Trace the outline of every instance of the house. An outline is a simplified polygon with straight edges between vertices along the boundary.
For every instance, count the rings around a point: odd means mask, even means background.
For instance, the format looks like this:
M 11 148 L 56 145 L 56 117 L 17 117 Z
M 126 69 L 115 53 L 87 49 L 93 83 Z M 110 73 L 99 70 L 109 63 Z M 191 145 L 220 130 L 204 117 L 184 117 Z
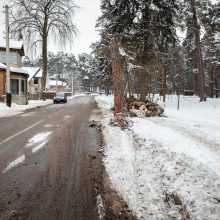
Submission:
M 42 71 L 41 67 L 31 66 L 26 66 L 22 68 L 29 73 L 28 82 L 28 94 L 29 100 L 36 100 L 40 99 L 40 94 L 42 82 Z M 46 92 L 48 92 L 50 87 L 49 88 L 48 80 L 49 82 L 49 78 L 47 75 L 46 84 Z
M 42 69 L 39 67 L 23 67 L 23 69 L 27 71 L 29 73 L 28 82 L 28 90 L 29 94 L 33 94 L 40 93 L 41 88 L 42 76 Z M 46 89 L 48 89 L 48 81 L 47 79 L 46 85 Z
M 27 86 L 27 82 L 29 74 L 21 67 L 22 61 L 22 56 L 24 56 L 24 50 L 23 43 L 19 41 L 16 41 L 10 40 L 10 83 L 12 98 L 12 102 L 16 103 L 17 104 L 27 104 L 28 102 L 28 98 L 27 93 L 28 95 Z M 4 41 L 0 41 L 0 97 L 4 97 L 6 94 L 6 42 Z
M 29 73 L 28 82 L 28 93 L 30 94 L 34 94 L 40 92 L 41 86 L 41 79 L 35 77 L 40 70 L 40 67 L 23 67 L 24 70 Z
M 67 86 L 68 85 L 64 82 L 57 80 L 49 80 L 49 87 L 50 91 L 59 92 L 64 92 Z

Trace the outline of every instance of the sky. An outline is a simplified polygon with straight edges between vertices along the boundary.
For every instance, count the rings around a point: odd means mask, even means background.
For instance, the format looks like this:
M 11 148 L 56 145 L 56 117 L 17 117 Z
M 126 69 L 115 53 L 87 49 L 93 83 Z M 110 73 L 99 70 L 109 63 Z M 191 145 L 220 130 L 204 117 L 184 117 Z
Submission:
M 73 20 L 78 30 L 78 33 L 71 48 L 62 49 L 57 46 L 53 46 L 57 44 L 54 44 L 50 39 L 48 46 L 49 51 L 53 51 L 55 53 L 62 50 L 68 52 L 74 53 L 76 55 L 82 53 L 87 53 L 91 52 L 90 46 L 91 44 L 99 39 L 99 36 L 97 31 L 95 31 L 95 27 L 96 21 L 98 17 L 101 13 L 100 8 L 100 0 L 75 0 L 75 2 L 80 8 L 76 13 L 74 20 Z M 2 39 L 3 35 L 4 28 L 5 16 L 3 12 L 3 4 L 4 0 L 0 0 L 0 39 Z
M 91 44 L 99 39 L 98 33 L 99 32 L 95 31 L 95 26 L 97 18 L 101 15 L 100 6 L 100 0 L 77 0 L 76 3 L 82 8 L 77 12 L 76 17 L 76 25 L 79 31 L 78 36 L 75 41 L 74 47 L 73 48 L 76 54 L 84 52 L 88 52 L 90 51 L 89 47 Z

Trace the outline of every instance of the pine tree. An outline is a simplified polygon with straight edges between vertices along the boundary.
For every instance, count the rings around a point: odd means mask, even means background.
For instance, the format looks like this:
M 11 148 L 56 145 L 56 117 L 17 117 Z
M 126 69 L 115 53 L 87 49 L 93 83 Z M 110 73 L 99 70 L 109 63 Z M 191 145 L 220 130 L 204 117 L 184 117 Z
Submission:
M 101 27 L 101 32 L 107 33 L 110 36 L 116 34 L 119 36 L 120 41 L 120 45 L 126 53 L 132 52 L 132 56 L 136 61 L 137 66 L 140 66 L 139 70 L 140 74 L 140 89 L 141 99 L 144 100 L 147 94 L 146 81 L 149 76 L 149 71 L 151 64 L 156 58 L 156 52 L 158 48 L 158 42 L 163 41 L 175 41 L 174 19 L 177 8 L 175 1 L 152 1 L 134 0 L 124 1 L 126 0 L 118 1 L 107 1 L 101 1 L 101 7 L 103 14 L 99 19 L 98 26 Z M 133 46 L 128 49 L 127 45 L 131 45 Z
M 207 75 L 208 81 L 207 79 L 208 93 L 211 98 L 213 98 L 215 94 L 215 96 L 218 97 L 218 81 L 220 77 L 219 71 L 218 70 L 219 64 L 219 60 L 220 60 L 218 55 L 220 51 L 220 46 L 218 36 L 217 38 L 220 28 L 219 14 L 220 12 L 220 3 L 219 3 L 212 5 L 210 1 L 204 3 L 203 6 L 203 13 L 201 19 L 202 24 L 205 28 L 205 33 L 203 39 L 204 54 L 205 68 L 206 73 L 207 71 Z

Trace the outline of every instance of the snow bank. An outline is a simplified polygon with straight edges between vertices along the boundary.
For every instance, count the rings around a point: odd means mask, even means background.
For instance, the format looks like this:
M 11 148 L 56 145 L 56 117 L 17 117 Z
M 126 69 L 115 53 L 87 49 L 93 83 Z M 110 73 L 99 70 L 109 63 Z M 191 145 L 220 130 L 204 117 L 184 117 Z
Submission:
M 113 107 L 114 105 L 114 97 L 112 95 L 108 96 L 104 95 L 98 95 L 100 96 L 96 96 L 95 99 L 98 103 L 98 105 L 100 108 L 104 108 L 109 109 Z
M 171 195 L 174 192 L 180 196 L 188 211 L 191 219 L 219 219 L 220 211 L 220 138 L 219 132 L 220 128 L 219 112 L 220 104 L 220 100 L 216 99 L 210 99 L 205 103 L 200 103 L 197 97 L 181 97 L 181 104 L 180 111 L 176 110 L 175 98 L 171 99 L 166 104 L 165 114 L 169 117 L 165 118 L 134 118 L 131 130 L 123 131 L 116 127 L 110 127 L 109 122 L 110 118 L 114 116 L 110 113 L 106 114 L 106 109 L 104 119 L 102 120 L 104 137 L 106 144 L 104 163 L 113 185 L 135 213 L 139 219 L 182 219 L 181 212 L 181 207 L 175 204 L 168 204 L 167 195 Z M 100 107 L 109 109 L 112 105 L 113 101 L 112 97 L 99 96 L 95 98 L 99 103 Z
M 76 94 L 72 96 L 69 96 L 67 97 L 69 101 L 70 100 L 78 97 L 85 96 L 85 94 Z
M 185 119 L 189 121 L 207 122 L 210 123 L 218 123 L 220 120 L 220 113 L 219 115 L 220 107 L 220 99 L 212 98 L 214 99 L 208 98 L 206 102 L 199 102 L 199 98 L 195 96 L 190 97 L 182 96 L 180 98 L 180 109 L 178 112 L 177 107 L 177 96 L 167 96 L 167 100 L 166 103 L 164 103 L 157 99 L 159 104 L 165 107 L 167 117 Z
M 0 117 L 7 117 L 22 113 L 24 111 L 28 109 L 35 108 L 39 106 L 45 106 L 51 104 L 52 104 L 53 101 L 51 100 L 41 101 L 43 100 L 31 100 L 28 105 L 18 105 L 14 103 L 13 102 L 11 108 L 7 107 L 5 103 L 0 103 Z
M 184 154 L 189 157 L 207 166 L 215 172 L 220 176 L 220 156 L 216 154 L 216 152 L 211 151 L 208 146 L 199 143 L 195 140 L 180 133 L 178 129 L 172 129 L 165 126 L 161 126 L 156 124 L 152 121 L 140 119 L 134 119 L 133 122 L 134 122 L 133 129 L 134 133 L 140 137 L 146 140 L 155 140 L 159 146 L 163 146 L 167 150 L 180 154 Z

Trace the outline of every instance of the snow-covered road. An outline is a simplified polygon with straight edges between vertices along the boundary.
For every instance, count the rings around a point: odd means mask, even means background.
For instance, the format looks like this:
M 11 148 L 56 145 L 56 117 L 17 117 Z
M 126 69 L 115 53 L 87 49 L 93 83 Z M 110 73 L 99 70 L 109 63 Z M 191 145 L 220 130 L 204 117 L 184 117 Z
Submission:
M 188 98 L 182 97 L 180 111 L 175 110 L 175 100 L 166 103 L 166 118 L 150 118 L 144 119 L 136 118 L 132 119 L 133 125 L 130 130 L 123 131 L 116 127 L 111 127 L 108 120 L 113 116 L 109 113 L 103 121 L 103 131 L 106 143 L 105 157 L 104 162 L 110 178 L 114 186 L 127 202 L 132 210 L 136 213 L 137 217 L 141 219 L 182 219 L 184 214 L 182 209 L 186 204 L 186 209 L 192 219 L 220 219 L 220 123 L 220 100 L 211 100 L 205 103 L 199 103 L 197 98 Z M 97 97 L 98 102 L 102 108 L 112 105 L 112 98 L 102 97 Z M 181 200 L 182 206 L 172 201 L 171 197 L 175 192 Z

